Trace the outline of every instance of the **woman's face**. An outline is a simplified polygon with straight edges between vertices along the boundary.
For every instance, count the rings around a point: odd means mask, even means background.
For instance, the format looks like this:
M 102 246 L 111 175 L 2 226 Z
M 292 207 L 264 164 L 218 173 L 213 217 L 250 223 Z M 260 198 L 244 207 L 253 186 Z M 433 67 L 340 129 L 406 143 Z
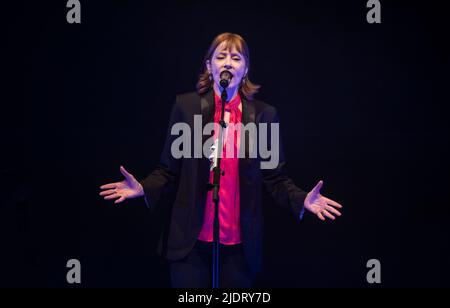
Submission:
M 232 89 L 239 86 L 243 77 L 247 74 L 248 69 L 246 64 L 243 55 L 238 52 L 234 46 L 229 50 L 225 49 L 226 42 L 222 42 L 216 49 L 213 54 L 210 62 L 207 60 L 207 68 L 212 76 L 215 83 L 219 86 L 220 78 L 220 73 L 226 69 L 232 73 L 233 77 L 229 86 Z

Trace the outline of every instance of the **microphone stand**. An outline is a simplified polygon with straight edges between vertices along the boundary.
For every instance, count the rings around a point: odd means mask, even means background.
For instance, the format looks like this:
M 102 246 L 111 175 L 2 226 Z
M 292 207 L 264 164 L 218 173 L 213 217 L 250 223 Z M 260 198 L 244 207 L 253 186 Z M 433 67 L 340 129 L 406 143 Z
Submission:
M 220 182 L 221 176 L 225 175 L 224 171 L 220 169 L 221 163 L 221 156 L 223 152 L 223 138 L 224 130 L 227 126 L 224 120 L 225 104 L 227 100 L 227 96 L 226 87 L 222 88 L 221 99 L 222 103 L 221 108 L 221 117 L 219 130 L 217 154 L 216 161 L 216 165 L 213 169 L 213 183 L 209 185 L 210 189 L 213 189 L 213 201 L 215 206 L 214 209 L 213 238 L 213 250 L 212 255 L 213 259 L 212 282 L 212 288 L 219 288 L 219 279 L 220 275 L 219 267 L 220 245 L 220 237 L 219 214 L 219 196 Z

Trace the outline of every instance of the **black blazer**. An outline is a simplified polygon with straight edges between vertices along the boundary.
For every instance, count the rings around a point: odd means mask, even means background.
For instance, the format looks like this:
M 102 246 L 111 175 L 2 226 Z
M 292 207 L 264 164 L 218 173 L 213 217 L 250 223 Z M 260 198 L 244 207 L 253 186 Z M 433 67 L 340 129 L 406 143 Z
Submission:
M 193 248 L 202 227 L 207 192 L 206 184 L 209 180 L 210 161 L 207 157 L 199 158 L 188 158 L 174 159 L 171 154 L 171 143 L 179 136 L 171 136 L 170 131 L 173 124 L 179 122 L 186 122 L 194 132 L 194 115 L 202 115 L 203 126 L 214 120 L 215 105 L 213 90 L 204 95 L 193 93 L 178 95 L 171 112 L 169 128 L 163 151 L 157 168 L 141 182 L 144 190 L 147 203 L 152 210 L 162 198 L 173 192 L 174 201 L 168 213 L 168 222 L 159 242 L 158 253 L 170 260 L 178 260 L 184 258 Z M 253 272 L 257 272 L 261 269 L 262 255 L 262 232 L 263 228 L 262 199 L 263 186 L 278 204 L 290 208 L 295 216 L 299 217 L 307 193 L 297 187 L 285 173 L 284 169 L 285 163 L 281 141 L 280 144 L 279 163 L 277 169 L 265 170 L 260 168 L 261 159 L 258 151 L 257 158 L 249 158 L 248 151 L 249 138 L 245 138 L 246 158 L 241 158 L 239 162 L 240 190 L 240 205 L 241 235 L 245 257 Z M 255 100 L 249 101 L 242 97 L 242 123 L 245 125 L 251 122 L 256 124 L 263 123 L 278 123 L 277 112 L 275 108 L 261 101 Z M 203 143 L 211 136 L 203 136 Z M 192 133 L 192 143 L 194 137 Z

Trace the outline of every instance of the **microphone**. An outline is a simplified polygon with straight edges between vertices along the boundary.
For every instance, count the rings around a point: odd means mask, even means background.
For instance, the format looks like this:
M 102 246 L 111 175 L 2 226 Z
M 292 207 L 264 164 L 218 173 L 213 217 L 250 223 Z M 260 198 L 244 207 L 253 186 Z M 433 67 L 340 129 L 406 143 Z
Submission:
M 220 86 L 224 89 L 228 87 L 233 77 L 232 73 L 227 70 L 225 70 L 220 73 L 220 83 L 219 81 Z

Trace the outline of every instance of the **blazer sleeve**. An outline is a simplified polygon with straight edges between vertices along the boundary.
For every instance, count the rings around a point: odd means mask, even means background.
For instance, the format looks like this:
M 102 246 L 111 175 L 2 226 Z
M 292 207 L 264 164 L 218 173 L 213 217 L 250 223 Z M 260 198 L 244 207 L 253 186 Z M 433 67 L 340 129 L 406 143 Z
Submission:
M 273 198 L 277 204 L 283 207 L 289 208 L 296 218 L 300 220 L 302 219 L 304 211 L 304 203 L 307 193 L 295 185 L 291 178 L 287 175 L 285 165 L 286 165 L 283 146 L 280 135 L 274 137 L 279 138 L 279 163 L 274 169 L 262 169 L 262 176 L 265 189 Z M 268 148 L 272 151 L 272 136 L 273 132 L 270 124 L 274 123 L 279 125 L 279 120 L 276 109 L 270 106 L 264 110 L 260 123 L 267 123 Z
M 181 159 L 175 159 L 171 153 L 171 146 L 177 135 L 171 135 L 171 129 L 174 124 L 182 121 L 182 115 L 178 96 L 172 108 L 165 143 L 160 158 L 160 160 L 154 171 L 150 173 L 147 177 L 140 182 L 144 191 L 144 198 L 147 205 L 151 210 L 154 210 L 156 205 L 162 196 L 171 191 L 174 187 L 180 171 Z

